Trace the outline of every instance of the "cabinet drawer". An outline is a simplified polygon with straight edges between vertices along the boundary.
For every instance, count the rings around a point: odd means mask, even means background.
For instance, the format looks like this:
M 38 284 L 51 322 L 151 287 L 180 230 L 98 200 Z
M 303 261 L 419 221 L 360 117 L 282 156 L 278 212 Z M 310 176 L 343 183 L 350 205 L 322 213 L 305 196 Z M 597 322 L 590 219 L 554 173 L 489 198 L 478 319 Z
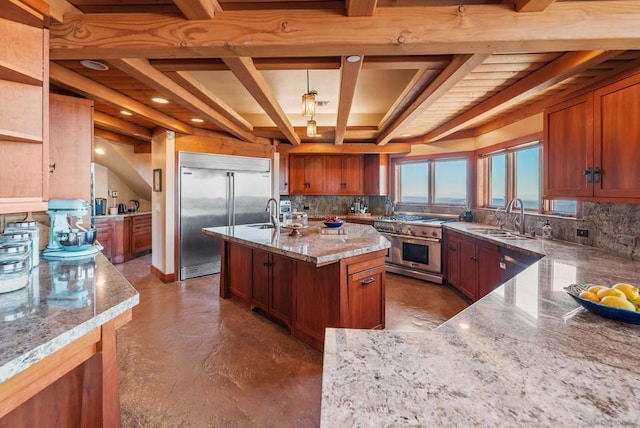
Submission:
M 151 217 L 150 215 L 146 215 L 144 216 L 136 216 L 132 217 L 132 224 L 134 228 L 138 226 L 142 227 L 143 226 L 151 227 Z
M 149 250 L 152 248 L 152 243 L 151 234 L 135 235 L 134 233 L 133 240 L 132 253 L 136 253 Z
M 347 274 L 350 275 L 369 269 L 381 267 L 384 267 L 384 258 L 377 258 L 375 259 L 371 259 L 360 262 L 349 264 L 347 268 Z

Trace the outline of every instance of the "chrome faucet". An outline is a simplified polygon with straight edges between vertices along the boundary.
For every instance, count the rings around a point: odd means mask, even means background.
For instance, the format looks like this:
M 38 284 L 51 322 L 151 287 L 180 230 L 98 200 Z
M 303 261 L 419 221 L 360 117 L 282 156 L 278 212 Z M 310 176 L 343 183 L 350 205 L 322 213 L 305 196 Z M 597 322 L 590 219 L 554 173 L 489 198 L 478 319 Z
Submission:
M 512 214 L 515 203 L 519 203 L 520 211 L 519 216 L 514 218 L 514 225 L 518 230 L 519 233 L 523 235 L 525 234 L 524 208 L 523 201 L 519 198 L 514 198 L 507 204 L 506 211 L 507 214 Z
M 272 224 L 274 228 L 278 228 L 279 224 L 278 201 L 274 198 L 270 198 L 267 203 L 265 212 L 266 211 L 270 212 L 270 219 Z M 275 209 L 275 215 L 273 212 L 272 214 L 271 203 L 273 202 Z

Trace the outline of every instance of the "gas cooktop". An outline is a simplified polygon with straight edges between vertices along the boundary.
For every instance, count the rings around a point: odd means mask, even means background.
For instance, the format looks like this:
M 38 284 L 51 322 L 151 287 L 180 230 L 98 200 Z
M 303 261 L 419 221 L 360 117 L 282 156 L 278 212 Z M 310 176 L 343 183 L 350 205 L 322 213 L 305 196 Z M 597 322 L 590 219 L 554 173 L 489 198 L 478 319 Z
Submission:
M 385 216 L 377 220 L 392 222 L 425 224 L 434 225 L 440 225 L 447 222 L 454 221 L 454 219 L 433 217 L 423 217 L 415 215 L 400 215 Z

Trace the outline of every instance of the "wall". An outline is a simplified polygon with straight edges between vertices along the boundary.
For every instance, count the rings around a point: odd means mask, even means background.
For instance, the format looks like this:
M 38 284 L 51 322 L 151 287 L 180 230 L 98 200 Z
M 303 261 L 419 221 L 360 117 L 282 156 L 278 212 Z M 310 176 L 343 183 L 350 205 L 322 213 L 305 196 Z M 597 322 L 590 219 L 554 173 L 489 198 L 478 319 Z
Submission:
M 175 191 L 175 132 L 168 131 L 153 137 L 152 142 L 152 169 L 162 169 L 162 192 L 152 192 L 152 270 L 157 271 L 163 276 L 162 280 L 171 281 L 175 278 L 175 247 L 174 242 L 176 218 Z

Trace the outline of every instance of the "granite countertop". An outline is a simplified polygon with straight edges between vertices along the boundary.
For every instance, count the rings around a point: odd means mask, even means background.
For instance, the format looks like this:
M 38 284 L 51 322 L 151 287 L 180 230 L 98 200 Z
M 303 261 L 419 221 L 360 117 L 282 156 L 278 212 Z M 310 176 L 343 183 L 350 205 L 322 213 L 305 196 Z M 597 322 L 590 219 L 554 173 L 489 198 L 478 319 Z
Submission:
M 143 212 L 131 212 L 116 214 L 110 215 L 112 214 L 100 215 L 95 216 L 95 218 L 105 218 L 126 217 L 131 217 L 145 215 L 152 215 L 151 211 L 147 211 Z
M 0 383 L 15 375 L 135 306 L 139 301 L 139 294 L 101 252 L 95 256 L 76 261 L 48 261 L 41 258 L 39 265 L 32 269 L 30 282 L 25 288 L 9 293 L 0 294 Z
M 424 332 L 329 329 L 325 336 L 321 426 L 637 426 L 640 415 L 637 399 L 640 394 L 640 367 L 637 363 L 640 326 L 614 321 L 583 310 L 564 292 L 563 287 L 574 282 L 611 284 L 618 282 L 640 283 L 640 262 L 606 253 L 596 248 L 540 239 L 502 240 L 482 236 L 471 230 L 485 225 L 462 223 L 449 223 L 444 227 L 516 249 L 546 256 L 509 281 L 433 331 Z
M 301 230 L 302 236 L 294 237 L 289 235 L 292 230 L 283 228 L 278 232 L 274 229 L 258 229 L 249 225 L 202 228 L 203 233 L 209 236 L 243 244 L 256 248 L 315 264 L 319 266 L 333 263 L 341 259 L 386 249 L 390 247 L 389 241 L 378 233 L 373 227 L 367 225 L 353 224 L 345 224 L 343 227 L 346 234 L 321 234 L 321 229 L 325 229 L 321 222 L 309 222 L 309 227 Z

